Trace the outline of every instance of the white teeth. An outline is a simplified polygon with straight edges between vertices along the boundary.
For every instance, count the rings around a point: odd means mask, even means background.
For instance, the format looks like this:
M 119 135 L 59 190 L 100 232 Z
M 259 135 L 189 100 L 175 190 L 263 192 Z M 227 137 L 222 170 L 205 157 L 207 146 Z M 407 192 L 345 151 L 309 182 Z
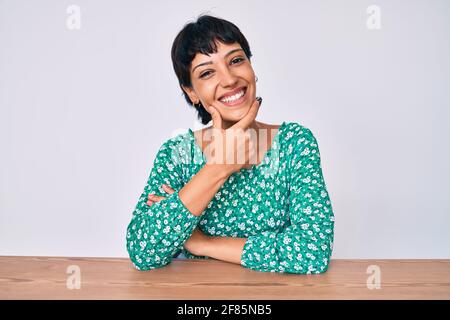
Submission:
M 235 101 L 240 98 L 244 95 L 244 90 L 241 90 L 240 92 L 230 97 L 225 98 L 220 100 L 220 101 L 225 102 L 231 102 Z

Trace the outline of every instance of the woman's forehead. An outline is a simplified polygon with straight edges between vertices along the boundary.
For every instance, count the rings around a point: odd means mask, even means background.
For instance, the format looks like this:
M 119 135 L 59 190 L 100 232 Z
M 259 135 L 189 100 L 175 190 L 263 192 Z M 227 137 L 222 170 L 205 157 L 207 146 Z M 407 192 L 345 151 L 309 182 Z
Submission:
M 220 42 L 216 42 L 217 44 L 217 52 L 214 52 L 208 55 L 209 54 L 204 54 L 200 52 L 197 52 L 192 62 L 192 66 L 194 67 L 198 64 L 204 62 L 210 61 L 216 59 L 224 59 L 229 55 L 237 51 L 243 51 L 243 50 L 240 44 L 236 42 L 232 44 L 225 44 Z

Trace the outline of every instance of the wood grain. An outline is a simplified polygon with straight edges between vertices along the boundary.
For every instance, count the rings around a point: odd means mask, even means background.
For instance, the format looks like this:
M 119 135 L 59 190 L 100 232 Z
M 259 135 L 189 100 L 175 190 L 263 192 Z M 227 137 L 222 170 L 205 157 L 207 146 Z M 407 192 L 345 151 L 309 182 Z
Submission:
M 239 265 L 211 259 L 201 260 L 175 259 L 167 266 L 149 271 L 137 271 L 127 258 L 88 258 L 0 256 L 0 299 L 182 299 L 203 299 L 207 300 L 222 299 L 373 299 L 450 299 L 450 260 L 332 260 L 327 273 L 316 275 L 308 275 L 269 273 L 250 270 Z M 366 282 L 369 275 L 366 269 L 371 265 L 379 266 L 381 273 L 381 289 L 368 289 Z M 71 265 L 79 266 L 81 271 L 81 289 L 68 289 L 67 280 L 69 276 L 66 269 Z

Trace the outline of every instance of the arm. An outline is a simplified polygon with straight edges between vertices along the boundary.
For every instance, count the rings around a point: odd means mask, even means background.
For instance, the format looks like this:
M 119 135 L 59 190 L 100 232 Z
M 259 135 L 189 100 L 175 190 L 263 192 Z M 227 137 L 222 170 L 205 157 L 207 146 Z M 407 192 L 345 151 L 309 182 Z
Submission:
M 241 257 L 245 243 L 248 238 L 227 237 L 223 237 L 217 236 L 215 237 L 209 237 L 207 241 L 204 246 L 204 252 L 202 252 L 202 255 L 216 259 L 237 264 L 241 264 Z
M 148 270 L 164 266 L 171 262 L 174 255 L 183 248 L 185 241 L 190 238 L 207 205 L 226 179 L 227 175 L 223 173 L 223 169 L 215 165 L 206 165 L 183 187 L 182 170 L 179 159 L 175 155 L 179 154 L 180 145 L 169 139 L 158 151 L 149 177 L 146 185 L 133 212 L 133 216 L 127 228 L 126 238 L 127 242 L 126 246 L 131 260 L 138 270 Z M 162 184 L 170 185 L 176 191 L 163 200 L 150 206 L 147 203 L 148 194 L 165 195 Z
M 207 164 L 183 187 L 179 177 L 181 172 L 170 174 L 177 166 L 172 165 L 170 159 L 164 150 L 158 154 L 154 168 L 159 161 L 162 165 L 152 171 L 146 188 L 141 196 L 133 217 L 127 231 L 127 249 L 134 264 L 139 270 L 146 269 L 151 269 L 163 266 L 169 263 L 174 255 L 182 248 L 184 244 L 191 236 L 205 208 L 229 176 L 248 162 L 254 151 L 249 134 L 243 139 L 239 139 L 237 144 L 232 143 L 233 148 L 223 150 L 222 142 L 230 137 L 222 126 L 222 119 L 220 113 L 212 106 L 210 110 L 213 122 L 213 142 L 211 150 L 214 157 L 227 154 L 235 155 L 237 150 L 241 150 L 248 142 L 249 146 L 245 153 L 245 163 L 219 164 Z M 256 117 L 260 104 L 260 100 L 255 100 L 248 112 L 241 120 L 227 130 L 246 129 Z M 159 191 L 163 192 L 162 187 L 163 182 L 179 191 L 171 194 L 166 198 L 149 207 L 146 202 L 150 192 Z M 162 161 L 158 158 L 160 153 Z M 150 241 L 146 240 L 150 236 Z
M 317 142 L 311 131 L 305 127 L 299 126 L 300 134 L 293 143 L 293 151 L 292 161 L 288 164 L 290 177 L 289 198 L 289 213 L 291 225 L 282 232 L 272 232 L 266 231 L 248 238 L 243 249 L 241 264 L 245 267 L 259 271 L 272 272 L 283 272 L 304 274 L 321 273 L 327 270 L 332 251 L 334 234 L 334 217 L 330 200 L 322 174 L 319 149 Z

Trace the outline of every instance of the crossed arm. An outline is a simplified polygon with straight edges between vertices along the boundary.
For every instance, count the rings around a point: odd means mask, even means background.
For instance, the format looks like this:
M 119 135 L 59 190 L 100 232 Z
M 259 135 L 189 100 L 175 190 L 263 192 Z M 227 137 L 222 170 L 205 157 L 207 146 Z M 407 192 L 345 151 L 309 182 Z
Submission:
M 208 236 L 206 235 L 197 227 L 190 238 L 185 242 L 184 247 L 190 252 L 195 255 L 202 256 L 207 256 L 216 259 L 237 264 L 241 264 L 241 255 L 247 238 L 228 237 Z M 166 197 L 149 194 L 147 203 L 150 207 L 154 203 L 165 199 Z M 175 192 L 170 186 L 163 184 L 162 189 L 169 195 Z

